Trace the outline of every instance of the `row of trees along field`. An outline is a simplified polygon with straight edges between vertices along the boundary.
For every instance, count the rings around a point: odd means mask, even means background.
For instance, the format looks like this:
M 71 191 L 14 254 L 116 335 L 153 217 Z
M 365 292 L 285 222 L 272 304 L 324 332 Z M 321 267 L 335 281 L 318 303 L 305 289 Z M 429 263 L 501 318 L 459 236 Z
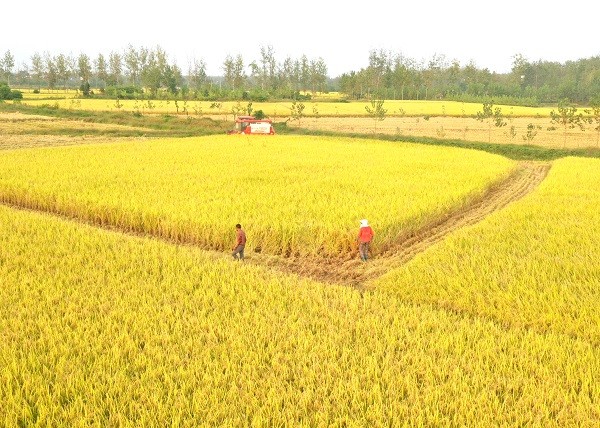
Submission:
M 93 95 L 91 88 L 100 88 L 103 94 L 125 98 L 162 95 L 167 97 L 180 96 L 192 98 L 238 98 L 267 99 L 272 97 L 283 98 L 292 97 L 300 91 L 324 92 L 328 90 L 327 66 L 322 58 L 309 60 L 304 54 L 300 59 L 287 58 L 278 64 L 272 46 L 261 47 L 260 58 L 247 64 L 241 55 L 233 56 L 227 55 L 222 65 L 223 76 L 211 77 L 206 74 L 206 63 L 202 60 L 195 60 L 189 65 L 186 76 L 175 62 L 170 62 L 167 53 L 160 47 L 149 49 L 143 47 L 138 49 L 130 45 L 123 53 L 112 52 L 106 57 L 100 53 L 94 60 L 82 52 L 78 57 L 62 54 L 55 55 L 35 53 L 31 58 L 31 64 L 24 64 L 14 73 L 15 64 L 13 55 L 8 50 L 0 60 L 0 66 L 3 76 L 15 86 L 37 88 L 60 89 L 77 88 L 85 95 Z
M 287 58 L 279 62 L 271 46 L 261 47 L 259 59 L 248 62 L 240 55 L 227 55 L 222 65 L 223 76 L 208 76 L 204 60 L 192 60 L 185 75 L 176 62 L 170 62 L 167 53 L 161 48 L 135 48 L 130 45 L 122 52 L 112 52 L 106 57 L 100 53 L 93 59 L 83 52 L 77 57 L 63 54 L 35 53 L 31 58 L 31 64 L 21 64 L 15 72 L 15 59 L 8 50 L 0 60 L 0 70 L 7 83 L 20 87 L 57 89 L 62 88 L 78 88 L 85 95 L 93 95 L 89 88 L 101 88 L 101 93 L 112 97 L 131 98 L 164 96 L 205 99 L 251 99 L 257 101 L 276 98 L 298 98 L 303 91 L 341 91 L 353 99 L 441 99 L 479 102 L 492 97 L 500 103 L 536 105 L 557 102 L 563 98 L 575 103 L 586 104 L 600 93 L 600 56 L 563 63 L 544 61 L 531 62 L 520 54 L 514 55 L 511 73 L 500 74 L 479 68 L 472 62 L 462 67 L 457 60 L 449 61 L 442 55 L 434 55 L 429 61 L 420 61 L 384 50 L 370 52 L 368 66 L 358 71 L 351 71 L 333 79 L 327 77 L 327 66 L 322 58 L 309 59 L 304 55 L 298 59 Z
M 366 96 L 381 99 L 440 99 L 464 101 L 479 101 L 483 98 L 493 98 L 501 103 L 538 105 L 549 103 L 554 104 L 566 98 L 572 102 L 586 104 L 600 93 L 600 56 L 561 63 L 544 61 L 530 62 L 520 54 L 513 56 L 511 73 L 501 74 L 493 73 L 486 69 L 478 69 L 473 62 L 463 67 L 456 61 L 449 62 L 443 55 L 436 55 L 426 63 L 419 63 L 413 59 L 383 51 L 370 51 L 368 67 L 359 71 L 343 74 L 339 79 L 339 89 L 357 100 Z

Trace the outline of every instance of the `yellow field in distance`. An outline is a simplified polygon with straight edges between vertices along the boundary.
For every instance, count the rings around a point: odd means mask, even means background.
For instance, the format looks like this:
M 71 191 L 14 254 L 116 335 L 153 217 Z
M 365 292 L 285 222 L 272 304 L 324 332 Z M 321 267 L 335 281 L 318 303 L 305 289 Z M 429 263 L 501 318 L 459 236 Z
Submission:
M 77 99 L 72 98 L 51 100 L 31 99 L 26 96 L 22 103 L 30 105 L 49 105 L 67 109 L 75 109 L 99 111 L 118 111 L 139 112 L 143 114 L 192 114 L 228 116 L 232 118 L 234 114 L 247 114 L 248 102 L 227 101 L 221 102 L 200 101 L 170 100 L 135 100 Z M 470 117 L 482 110 L 482 103 L 467 103 L 451 101 L 387 100 L 384 104 L 388 117 L 421 116 L 429 116 Z M 303 114 L 307 117 L 368 117 L 365 107 L 371 104 L 367 101 L 337 102 L 321 101 L 315 102 L 305 100 Z M 253 102 L 251 107 L 254 111 L 261 110 L 268 116 L 274 118 L 286 118 L 290 116 L 292 105 L 290 101 L 280 102 Z M 550 117 L 550 111 L 557 108 L 543 107 L 501 106 L 504 115 L 515 117 Z

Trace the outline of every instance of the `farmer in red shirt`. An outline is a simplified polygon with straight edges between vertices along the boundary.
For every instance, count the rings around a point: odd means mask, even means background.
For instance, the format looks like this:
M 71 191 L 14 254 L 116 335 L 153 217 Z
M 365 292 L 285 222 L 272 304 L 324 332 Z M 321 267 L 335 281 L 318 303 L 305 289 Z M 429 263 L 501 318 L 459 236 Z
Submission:
M 368 220 L 364 219 L 360 221 L 360 227 L 358 236 L 359 250 L 360 256 L 362 261 L 366 262 L 368 257 L 369 247 L 371 241 L 374 235 L 372 228 L 368 224 Z
M 232 257 L 236 260 L 244 260 L 244 250 L 246 242 L 246 235 L 240 224 L 236 224 L 236 243 L 232 250 L 233 250 Z

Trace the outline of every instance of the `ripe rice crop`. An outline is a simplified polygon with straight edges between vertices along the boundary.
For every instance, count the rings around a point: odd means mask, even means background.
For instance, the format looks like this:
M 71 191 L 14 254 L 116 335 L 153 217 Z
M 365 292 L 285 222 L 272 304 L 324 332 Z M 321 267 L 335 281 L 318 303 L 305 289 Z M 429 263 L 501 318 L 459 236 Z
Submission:
M 259 267 L 229 262 L 192 248 L 174 246 L 150 239 L 134 238 L 38 214 L 0 207 L 0 405 L 0 425 L 7 426 L 375 426 L 504 426 L 593 427 L 600 418 L 598 381 L 600 350 L 579 338 L 550 331 L 540 335 L 531 329 L 507 328 L 499 322 L 455 314 L 428 306 L 403 303 L 402 294 L 372 292 L 361 294 L 352 290 L 271 274 Z
M 359 219 L 366 218 L 375 226 L 379 248 L 385 247 L 402 233 L 409 233 L 479 196 L 493 183 L 508 175 L 515 163 L 499 156 L 466 150 L 352 139 L 278 136 L 213 136 L 180 140 L 164 140 L 3 152 L 0 158 L 0 200 L 21 206 L 60 213 L 92 222 L 160 236 L 180 242 L 192 242 L 207 248 L 221 250 L 231 248 L 233 224 L 242 223 L 249 236 L 248 248 L 270 254 L 299 255 L 347 256 L 354 248 Z
M 597 213 L 600 202 L 600 161 L 591 159 L 565 158 L 555 162 L 547 178 L 535 192 L 502 211 L 495 213 L 474 227 L 460 230 L 435 247 L 415 258 L 412 262 L 378 281 L 377 287 L 401 296 L 408 302 L 444 307 L 491 319 L 516 328 L 527 328 L 544 333 L 552 332 L 585 340 L 597 349 L 600 344 L 600 237 L 600 218 Z M 599 384 L 596 377 L 596 392 Z
M 177 114 L 225 116 L 232 120 L 234 114 L 247 114 L 248 102 L 228 101 L 218 103 L 204 101 L 166 100 L 125 100 L 97 99 L 77 99 L 69 98 L 52 100 L 42 99 L 26 99 L 20 102 L 30 105 L 50 105 L 66 109 L 102 111 L 117 111 L 138 112 L 144 114 Z M 482 103 L 467 103 L 451 101 L 386 100 L 383 107 L 387 110 L 387 116 L 433 116 L 472 117 L 482 110 Z M 366 101 L 339 102 L 315 101 L 303 101 L 304 108 L 303 113 L 305 117 L 369 117 L 364 106 L 370 106 L 370 102 Z M 253 111 L 261 110 L 268 116 L 276 118 L 283 118 L 290 117 L 292 102 L 251 102 Z M 501 106 L 503 114 L 515 117 L 550 117 L 550 111 L 557 108 L 541 107 L 511 106 Z

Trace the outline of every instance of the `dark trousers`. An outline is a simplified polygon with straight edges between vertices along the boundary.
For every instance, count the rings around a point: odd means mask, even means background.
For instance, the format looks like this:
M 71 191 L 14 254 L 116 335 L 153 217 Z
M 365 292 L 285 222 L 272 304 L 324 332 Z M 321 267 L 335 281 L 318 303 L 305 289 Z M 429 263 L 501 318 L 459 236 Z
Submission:
M 243 260 L 244 258 L 244 250 L 245 246 L 243 245 L 239 245 L 233 250 L 232 257 L 237 260 L 239 257 L 239 260 Z
M 363 261 L 366 261 L 368 257 L 369 246 L 369 242 L 360 242 L 359 245 L 359 250 L 360 256 Z

